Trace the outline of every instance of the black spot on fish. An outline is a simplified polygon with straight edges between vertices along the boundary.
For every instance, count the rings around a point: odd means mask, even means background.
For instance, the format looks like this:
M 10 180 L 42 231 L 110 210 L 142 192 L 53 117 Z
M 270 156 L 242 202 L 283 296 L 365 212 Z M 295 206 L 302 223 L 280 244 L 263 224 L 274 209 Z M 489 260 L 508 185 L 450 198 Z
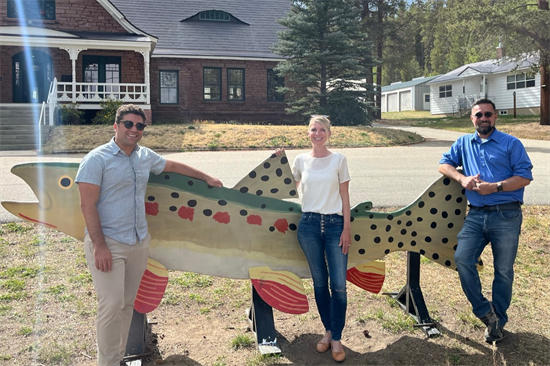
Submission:
M 282 157 L 281 160 L 281 164 L 283 164 L 283 165 L 288 163 L 288 159 L 286 157 Z
M 418 222 L 422 222 L 423 220 L 423 218 L 422 217 L 418 217 L 417 220 Z
M 432 241 L 432 238 L 428 236 L 428 237 L 425 238 L 425 241 L 429 243 L 430 242 Z
M 442 212 L 442 216 L 445 220 L 448 216 L 448 213 L 445 211 Z
M 394 216 L 393 218 L 393 214 L 392 216 L 391 214 L 387 216 L 387 219 L 391 221 L 392 219 L 393 221 Z
M 294 223 L 290 223 L 292 224 L 289 224 L 289 229 L 293 231 L 294 231 L 298 228 L 297 227 Z
M 176 192 L 172 192 L 171 195 L 172 198 L 179 198 L 179 193 Z
M 281 177 L 283 173 L 281 168 L 276 169 L 276 172 L 275 172 L 278 177 Z
M 425 251 L 422 249 L 418 252 L 422 255 L 425 255 Z
M 390 253 L 390 249 L 386 249 L 385 252 L 385 254 L 389 254 Z
M 417 236 L 417 232 L 416 231 L 412 231 L 411 234 L 412 237 L 416 237 Z
M 437 227 L 437 223 L 436 222 L 432 222 L 430 225 L 431 228 L 434 229 Z
M 197 205 L 197 201 L 195 200 L 189 200 L 187 203 L 188 206 L 191 207 L 195 207 Z
M 449 239 L 448 241 L 448 238 L 444 238 L 442 239 L 442 243 L 444 243 L 444 244 L 448 243 Z
M 397 222 L 398 225 L 401 225 L 402 223 L 401 219 L 400 221 L 399 219 Z
M 375 218 L 374 217 L 374 214 L 370 214 L 369 217 L 371 219 Z
M 435 252 L 432 256 L 433 259 L 435 260 L 439 259 L 439 255 L 436 253 Z
M 247 193 L 249 189 L 247 188 L 249 187 L 242 187 L 241 189 L 240 187 L 240 192 L 243 193 Z
M 428 194 L 430 198 L 436 197 L 435 196 L 435 192 L 431 191 L 432 192 L 428 192 L 430 193 Z
M 294 190 L 292 190 L 288 193 L 292 196 L 294 196 L 298 193 Z
M 289 207 L 289 209 L 287 209 L 291 212 L 295 210 L 294 209 L 293 207 Z
M 407 228 L 408 227 L 412 226 L 412 221 L 407 221 L 406 224 Z
M 409 210 L 408 211 L 407 210 L 405 214 L 408 216 L 409 216 L 413 213 Z
M 390 236 L 388 239 L 388 242 L 391 243 L 394 241 L 394 238 Z
M 265 182 L 267 182 L 269 180 L 269 176 L 265 175 L 261 177 L 261 180 Z
M 249 213 L 245 210 L 240 210 L 240 215 L 243 216 L 247 216 L 248 214 Z
M 147 200 L 148 198 L 148 201 L 155 201 L 155 197 L 153 196 L 148 196 Z
M 269 231 L 272 232 L 276 231 L 275 230 L 275 227 L 271 226 L 270 228 L 269 226 Z
M 227 203 L 225 200 L 219 200 L 218 203 L 220 206 L 224 206 L 228 204 Z
M 190 180 L 186 183 L 190 186 L 193 186 L 194 184 L 194 182 Z
M 350 222 L 354 222 L 354 218 L 352 215 L 350 218 Z
M 398 245 L 399 248 L 401 248 L 405 245 L 404 244 L 403 242 L 399 242 Z
M 445 198 L 446 201 L 450 201 L 452 198 L 452 196 L 451 195 L 447 195 Z
M 203 209 L 203 214 L 206 216 L 210 216 L 212 215 L 212 211 L 209 209 L 205 209 L 204 211 Z
M 456 251 L 457 247 L 457 245 L 454 245 L 453 248 L 454 251 Z
M 361 240 L 361 239 L 360 235 L 355 235 L 354 238 L 356 242 L 357 240 L 357 242 Z
M 462 211 L 460 209 L 456 209 L 455 211 L 455 215 L 459 216 L 460 214 L 461 216 Z
M 292 180 L 289 178 L 285 178 L 284 181 L 284 183 L 288 185 L 292 183 Z
M 67 178 L 63 178 L 62 180 L 61 178 L 60 185 L 64 187 L 69 187 L 71 184 L 71 179 Z
M 463 197 L 458 197 L 456 200 L 457 203 L 461 203 L 463 201 Z
M 425 205 L 426 204 L 422 201 L 420 201 L 418 205 L 419 208 L 423 208 Z
M 447 177 L 443 179 L 443 184 L 445 185 L 449 185 L 451 182 L 450 178 Z
M 373 224 L 370 226 L 371 230 L 376 230 L 377 229 L 377 225 Z
M 278 192 L 279 190 L 277 188 L 273 188 L 269 191 L 273 194 L 274 194 Z
M 357 251 L 359 252 L 358 253 L 362 255 L 365 254 L 365 249 L 361 249 Z
M 386 232 L 390 232 L 391 230 L 391 225 L 387 225 L 385 229 Z
M 412 240 L 414 241 L 411 241 L 411 246 L 416 246 L 417 242 L 416 244 L 416 241 Z
M 256 176 L 257 175 L 255 171 L 251 171 L 249 174 L 250 179 L 251 178 L 255 178 Z
M 402 234 L 400 235 L 406 235 L 407 231 L 408 230 L 402 229 L 400 233 Z
M 445 266 L 449 266 L 447 267 L 451 266 L 451 261 L 447 260 L 445 262 Z
M 454 225 L 452 222 L 447 225 L 447 226 L 449 229 L 454 227 Z
M 168 175 L 164 175 L 164 179 L 167 180 L 171 179 L 170 178 L 170 176 Z
M 263 166 L 264 166 L 265 169 L 269 169 L 271 166 L 272 165 L 268 162 L 265 162 Z
M 434 215 L 437 214 L 438 210 L 436 208 L 432 208 L 431 210 L 430 208 L 430 213 Z
M 261 207 L 263 209 L 264 209 L 268 206 L 266 204 L 262 204 Z
M 263 193 L 263 191 L 261 190 L 257 190 L 256 193 L 256 195 L 261 196 Z
M 374 240 L 375 243 L 379 244 L 381 242 L 381 238 L 379 237 L 375 237 Z
M 169 210 L 173 212 L 177 211 L 177 207 L 175 206 L 171 206 L 170 205 Z

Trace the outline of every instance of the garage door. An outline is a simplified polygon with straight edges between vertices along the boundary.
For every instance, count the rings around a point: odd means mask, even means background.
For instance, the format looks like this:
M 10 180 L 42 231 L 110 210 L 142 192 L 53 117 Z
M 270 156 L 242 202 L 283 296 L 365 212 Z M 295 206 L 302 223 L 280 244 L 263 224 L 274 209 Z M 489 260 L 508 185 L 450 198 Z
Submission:
M 400 109 L 401 111 L 410 110 L 412 109 L 412 94 L 410 90 L 405 92 L 400 93 Z
M 392 93 L 394 94 L 389 94 L 387 95 L 388 101 L 388 112 L 393 112 L 398 111 L 398 97 L 397 93 Z

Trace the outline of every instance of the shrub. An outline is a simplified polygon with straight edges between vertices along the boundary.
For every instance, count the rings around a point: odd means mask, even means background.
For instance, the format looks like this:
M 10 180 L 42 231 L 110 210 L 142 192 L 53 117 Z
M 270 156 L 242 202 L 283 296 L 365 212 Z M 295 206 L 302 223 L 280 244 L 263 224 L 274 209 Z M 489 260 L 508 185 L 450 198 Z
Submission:
M 60 107 L 60 116 L 61 124 L 66 125 L 79 125 L 84 123 L 84 111 L 79 109 L 77 105 L 73 103 L 69 104 L 62 104 Z
M 123 105 L 122 101 L 111 99 L 107 99 L 100 103 L 101 109 L 92 120 L 92 124 L 112 124 L 115 122 L 116 112 L 119 107 Z

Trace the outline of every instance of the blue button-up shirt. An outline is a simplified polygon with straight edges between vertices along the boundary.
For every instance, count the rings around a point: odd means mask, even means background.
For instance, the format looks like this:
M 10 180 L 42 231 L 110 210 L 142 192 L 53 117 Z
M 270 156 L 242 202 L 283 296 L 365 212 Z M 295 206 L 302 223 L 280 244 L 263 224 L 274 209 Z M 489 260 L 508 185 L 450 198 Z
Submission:
M 486 140 L 482 140 L 477 133 L 460 137 L 443 156 L 439 163 L 446 164 L 456 167 L 462 166 L 463 171 L 465 176 L 476 176 L 479 172 L 481 180 L 492 183 L 502 181 L 513 176 L 519 176 L 529 180 L 533 180 L 532 171 L 533 166 L 521 141 L 515 137 L 501 132 L 495 129 Z M 482 195 L 474 191 L 466 190 L 466 197 L 473 206 L 495 205 L 519 201 L 523 204 L 524 187 L 518 190 L 502 192 L 486 195 Z
M 142 241 L 148 234 L 145 213 L 145 194 L 150 172 L 159 175 L 164 169 L 167 162 L 164 158 L 148 148 L 137 146 L 129 156 L 117 146 L 113 138 L 110 142 L 93 150 L 84 157 L 80 164 L 75 181 L 93 184 L 101 186 L 97 204 L 102 230 L 104 235 L 120 242 L 131 245 Z

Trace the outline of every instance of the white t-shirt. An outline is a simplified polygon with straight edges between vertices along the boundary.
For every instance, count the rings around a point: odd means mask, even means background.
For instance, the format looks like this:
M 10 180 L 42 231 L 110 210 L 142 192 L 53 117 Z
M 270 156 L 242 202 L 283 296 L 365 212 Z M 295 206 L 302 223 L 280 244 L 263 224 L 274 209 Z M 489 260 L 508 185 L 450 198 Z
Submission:
M 310 153 L 304 153 L 298 155 L 293 162 L 292 171 L 295 181 L 300 181 L 302 192 L 302 212 L 314 212 L 324 214 L 337 214 L 342 215 L 342 200 L 339 191 L 339 184 L 350 180 L 346 157 L 339 153 L 331 153 L 328 157 L 318 158 L 312 157 Z

